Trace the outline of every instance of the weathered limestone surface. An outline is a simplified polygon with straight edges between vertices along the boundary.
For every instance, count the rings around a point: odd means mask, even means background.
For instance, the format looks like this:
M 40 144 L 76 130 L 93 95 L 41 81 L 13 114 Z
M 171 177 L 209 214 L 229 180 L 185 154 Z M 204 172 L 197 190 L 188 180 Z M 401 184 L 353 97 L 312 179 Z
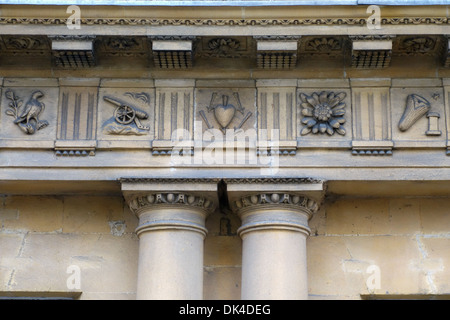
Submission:
M 0 296 L 38 296 L 83 299 L 233 299 L 264 298 L 305 299 L 449 298 L 450 182 L 450 87 L 448 6 L 383 6 L 381 29 L 368 29 L 366 6 L 250 7 L 196 8 L 144 7 L 82 7 L 81 29 L 68 29 L 66 7 L 0 5 Z
M 410 295 L 425 296 L 448 292 L 448 249 L 449 241 L 447 208 L 450 202 L 444 198 L 384 198 L 366 199 L 345 197 L 331 201 L 321 208 L 310 220 L 311 234 L 307 241 L 309 299 L 360 299 L 361 295 Z M 138 222 L 119 197 L 68 196 L 62 197 L 25 197 L 3 197 L 0 218 L 2 228 L 0 239 L 2 250 L 0 269 L 2 294 L 6 292 L 70 292 L 65 285 L 70 275 L 67 271 L 68 266 L 77 265 L 81 270 L 81 290 L 80 299 L 135 299 L 138 241 L 133 232 Z M 204 299 L 239 299 L 241 286 L 241 241 L 236 233 L 240 222 L 237 216 L 215 212 L 208 219 L 206 225 L 209 232 L 205 240 L 204 273 Z M 372 264 L 380 268 L 380 289 L 369 290 L 366 282 L 373 273 L 367 271 Z
M 311 222 L 313 233 L 308 242 L 308 261 L 310 292 L 310 299 L 359 299 L 359 295 L 369 296 L 376 295 L 420 296 L 435 295 L 439 292 L 448 292 L 448 285 L 440 280 L 449 273 L 445 268 L 448 258 L 444 255 L 434 254 L 449 243 L 448 227 L 449 223 L 447 211 L 448 199 L 442 198 L 385 198 L 363 199 L 347 197 L 342 199 L 335 199 L 327 203 L 324 208 L 314 216 Z M 372 288 L 366 283 L 375 272 L 369 267 L 374 265 L 379 266 L 380 286 Z M 311 283 L 317 283 L 315 288 Z
M 82 292 L 80 299 L 134 299 L 136 294 L 137 240 L 134 230 L 137 224 L 136 219 L 130 212 L 120 197 L 72 196 L 11 197 L 3 196 L 0 212 L 1 230 L 0 240 L 2 251 L 0 261 L 1 289 L 2 295 L 9 293 L 19 295 L 35 294 L 45 296 L 52 294 L 62 297 L 78 296 Z M 80 272 L 79 287 L 70 287 L 71 277 L 74 273 L 74 265 Z

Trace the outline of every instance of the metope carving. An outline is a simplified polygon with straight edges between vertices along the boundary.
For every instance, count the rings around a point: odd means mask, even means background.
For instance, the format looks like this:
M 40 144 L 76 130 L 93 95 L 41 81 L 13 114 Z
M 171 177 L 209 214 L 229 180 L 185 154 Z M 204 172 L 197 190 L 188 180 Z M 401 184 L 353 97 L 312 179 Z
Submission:
M 27 103 L 23 106 L 23 101 L 12 90 L 8 90 L 5 94 L 6 98 L 11 101 L 8 105 L 9 109 L 5 113 L 10 116 L 14 117 L 14 124 L 18 125 L 21 130 L 27 134 L 33 134 L 37 131 L 43 129 L 49 125 L 48 121 L 44 120 L 40 120 L 39 117 L 45 108 L 45 104 L 39 100 L 45 95 L 41 91 L 37 90 L 32 93 Z
M 344 117 L 346 110 L 346 103 L 343 101 L 347 94 L 343 92 L 338 93 L 322 91 L 321 93 L 315 92 L 310 96 L 303 93 L 300 94 L 302 113 L 303 117 L 302 122 L 305 126 L 301 131 L 301 135 L 306 135 L 311 133 L 316 134 L 322 134 L 326 133 L 331 136 L 336 132 L 341 135 L 345 135 L 346 131 L 343 126 L 346 121 Z
M 116 108 L 115 109 L 111 118 L 104 123 L 103 128 L 105 133 L 113 135 L 144 135 L 148 133 L 151 127 L 142 124 L 141 120 L 145 120 L 149 118 L 149 115 L 144 111 L 134 106 L 124 103 L 117 99 L 107 96 L 102 98 Z M 140 99 L 148 99 L 148 96 L 143 93 L 139 94 L 125 93 L 127 94 Z
M 313 56 L 319 55 L 336 56 L 342 53 L 344 48 L 343 44 L 343 40 L 339 37 L 313 37 L 315 38 L 310 38 L 306 40 L 304 44 L 302 44 L 304 47 L 302 54 L 307 54 Z
M 430 110 L 431 106 L 428 100 L 416 94 L 411 94 L 407 96 L 406 106 L 402 116 L 399 122 L 398 127 L 400 131 L 406 131 L 412 126 L 423 116 Z
M 210 103 L 206 108 L 208 112 L 212 112 L 220 130 L 225 134 L 226 130 L 235 117 L 237 112 L 239 112 L 243 115 L 245 115 L 241 122 L 233 129 L 237 130 L 241 129 L 245 122 L 249 119 L 252 114 L 251 110 L 245 113 L 245 109 L 241 104 L 238 92 L 233 92 L 233 97 L 236 103 L 236 106 L 230 102 L 230 97 L 227 95 L 222 95 L 222 101 L 218 103 L 217 98 L 218 94 L 217 92 L 213 92 Z M 199 113 L 209 129 L 213 129 L 213 126 L 209 122 L 203 110 L 202 109 Z
M 417 37 L 408 37 L 401 40 L 396 49 L 396 54 L 404 56 L 405 55 L 418 55 L 416 54 L 425 55 L 433 53 L 437 49 L 438 39 L 433 37 L 423 36 Z

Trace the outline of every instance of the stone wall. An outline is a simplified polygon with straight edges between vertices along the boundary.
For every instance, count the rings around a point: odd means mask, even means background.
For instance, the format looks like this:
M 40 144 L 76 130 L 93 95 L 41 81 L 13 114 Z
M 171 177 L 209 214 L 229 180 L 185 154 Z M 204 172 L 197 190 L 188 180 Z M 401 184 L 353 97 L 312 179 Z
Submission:
M 20 295 L 37 294 L 75 297 L 82 291 L 81 299 L 134 299 L 136 288 L 136 276 L 138 240 L 134 232 L 137 220 L 124 205 L 122 199 L 117 197 L 74 196 L 13 196 L 3 198 L 0 213 L 1 227 L 0 246 L 2 250 L 0 260 L 1 295 L 16 291 Z M 75 286 L 69 277 L 76 273 L 72 266 L 79 267 L 80 275 L 80 289 L 74 288 L 70 290 L 67 285 L 68 281 Z
M 449 199 L 445 197 L 393 197 L 365 198 L 344 196 L 328 198 L 309 223 L 313 234 L 307 239 L 309 295 L 310 299 L 363 299 L 377 297 L 413 298 L 418 297 L 433 298 L 450 293 L 449 272 L 450 218 L 448 214 Z M 0 237 L 0 295 L 74 297 L 78 299 L 134 299 L 136 294 L 136 279 L 138 256 L 138 239 L 134 232 L 138 220 L 129 210 L 120 196 L 97 196 L 70 195 L 66 196 L 1 196 L 0 219 L 1 224 Z M 236 231 L 242 223 L 235 214 L 218 211 L 208 217 L 206 224 L 208 234 L 205 240 L 204 267 L 204 299 L 241 299 L 241 282 L 242 242 Z M 80 289 L 69 289 L 67 283 L 75 273 L 73 266 L 80 267 Z M 372 282 L 378 270 L 380 283 Z
M 338 199 L 330 199 L 322 210 L 313 217 L 311 224 L 313 232 L 308 241 L 308 267 L 310 299 L 355 299 L 375 297 L 398 297 L 410 298 L 448 293 L 450 289 L 448 281 L 449 275 L 448 265 L 450 257 L 448 251 L 450 243 L 450 218 L 448 214 L 449 198 L 380 198 L 366 199 L 345 197 Z M 379 268 L 379 288 L 370 289 L 376 266 Z

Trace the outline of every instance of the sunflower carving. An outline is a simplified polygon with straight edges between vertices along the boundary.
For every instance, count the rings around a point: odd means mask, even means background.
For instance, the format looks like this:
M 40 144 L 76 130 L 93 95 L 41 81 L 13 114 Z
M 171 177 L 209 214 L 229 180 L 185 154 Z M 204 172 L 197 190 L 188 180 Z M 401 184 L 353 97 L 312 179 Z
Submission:
M 347 95 L 344 92 L 338 93 L 322 91 L 321 93 L 315 92 L 309 96 L 303 93 L 300 94 L 301 104 L 302 109 L 301 112 L 303 116 L 302 123 L 306 126 L 301 130 L 301 135 L 306 135 L 311 133 L 315 134 L 319 133 L 322 134 L 326 133 L 331 136 L 336 132 L 341 135 L 345 135 L 346 131 L 343 126 L 346 121 L 344 117 L 346 111 L 345 109 L 346 105 L 343 101 Z

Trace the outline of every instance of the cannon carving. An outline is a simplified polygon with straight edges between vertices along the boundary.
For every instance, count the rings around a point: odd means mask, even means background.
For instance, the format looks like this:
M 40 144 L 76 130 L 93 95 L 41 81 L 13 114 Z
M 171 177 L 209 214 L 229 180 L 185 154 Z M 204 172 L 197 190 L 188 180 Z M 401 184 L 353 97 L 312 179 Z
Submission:
M 134 106 L 124 103 L 119 100 L 108 96 L 104 96 L 103 99 L 116 107 L 113 114 L 113 121 L 108 121 L 105 126 L 107 133 L 112 134 L 142 135 L 147 133 L 151 128 L 141 123 L 141 120 L 149 119 L 149 115 L 144 111 Z

